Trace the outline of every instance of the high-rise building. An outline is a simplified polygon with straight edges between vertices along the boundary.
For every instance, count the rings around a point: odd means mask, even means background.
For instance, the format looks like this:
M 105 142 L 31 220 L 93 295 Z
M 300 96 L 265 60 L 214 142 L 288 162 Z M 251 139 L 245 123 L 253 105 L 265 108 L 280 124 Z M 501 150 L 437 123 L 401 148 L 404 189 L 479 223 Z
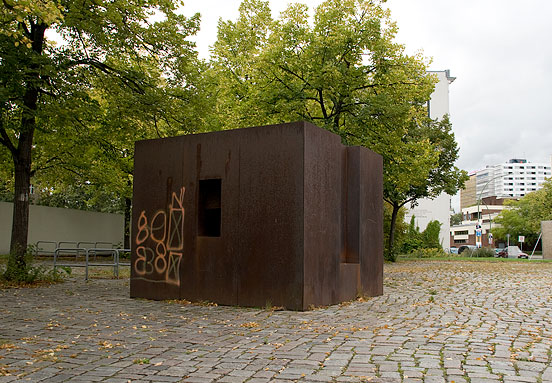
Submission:
M 524 159 L 511 159 L 506 163 L 486 166 L 486 168 L 476 173 L 476 182 L 477 200 L 488 197 L 507 198 L 518 198 L 522 197 L 528 193 L 540 189 L 546 178 L 552 176 L 550 163 L 531 163 Z
M 450 228 L 451 244 L 455 246 L 476 244 L 476 225 L 481 227 L 481 242 L 483 246 L 495 245 L 489 237 L 493 227 L 496 227 L 495 218 L 505 208 L 504 201 L 510 199 L 518 199 L 531 192 L 541 189 L 545 179 L 550 178 L 552 174 L 550 163 L 532 163 L 524 159 L 510 159 L 507 163 L 488 165 L 484 169 L 473 172 L 470 176 L 470 180 L 466 183 L 465 189 L 461 191 L 461 209 L 463 217 L 462 223 Z
M 460 191 L 460 208 L 463 209 L 463 208 L 475 205 L 477 203 L 476 190 L 476 172 L 474 172 L 469 174 L 469 180 L 465 182 L 464 189 Z
M 405 219 L 408 223 L 414 215 L 416 224 L 423 231 L 431 220 L 436 220 L 441 223 L 440 242 L 443 248 L 450 248 L 450 208 L 451 196 L 445 193 L 444 193 L 433 199 L 422 199 L 417 201 L 417 205 L 406 212 Z M 445 70 L 441 71 L 430 71 L 429 73 L 436 75 L 439 81 L 435 86 L 435 88 L 428 103 L 428 110 L 429 116 L 433 119 L 440 119 L 447 114 L 449 114 L 449 86 L 456 78 L 450 76 L 450 70 Z

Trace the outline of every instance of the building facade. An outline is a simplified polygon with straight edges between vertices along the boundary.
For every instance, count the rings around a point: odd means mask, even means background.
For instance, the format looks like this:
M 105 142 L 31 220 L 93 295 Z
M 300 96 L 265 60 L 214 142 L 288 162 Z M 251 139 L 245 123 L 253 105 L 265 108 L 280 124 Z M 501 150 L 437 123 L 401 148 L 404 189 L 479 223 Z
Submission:
M 520 198 L 530 192 L 539 190 L 546 179 L 552 175 L 550 163 L 533 163 L 529 162 L 525 159 L 511 159 L 506 163 L 488 166 L 483 170 L 478 171 L 476 175 L 476 188 L 479 199 L 494 196 L 498 198 Z
M 410 221 L 412 216 L 414 216 L 416 224 L 423 231 L 430 221 L 436 220 L 441 223 L 440 242 L 445 249 L 450 247 L 450 210 L 451 196 L 445 193 L 443 193 L 434 199 L 422 199 L 417 201 L 417 206 L 408 209 L 405 215 L 406 223 Z M 436 75 L 438 77 L 438 81 L 428 103 L 428 110 L 429 116 L 433 119 L 440 119 L 449 113 L 449 86 L 456 78 L 450 76 L 450 70 L 445 70 L 441 71 L 430 71 L 429 73 Z
M 462 209 L 471 206 L 475 205 L 477 203 L 476 192 L 476 172 L 472 172 L 474 173 L 469 174 L 469 180 L 465 184 L 464 189 L 460 191 L 460 208 Z
M 488 197 L 481 200 L 479 204 L 475 204 L 467 207 L 462 208 L 462 224 L 450 227 L 450 239 L 451 247 L 459 247 L 463 245 L 476 245 L 478 241 L 477 234 L 477 229 L 480 228 L 481 232 L 480 242 L 482 247 L 492 246 L 496 245 L 491 235 L 493 227 L 496 227 L 495 220 L 498 215 L 505 208 L 504 203 L 505 199 L 498 199 L 495 197 Z
M 504 201 L 511 199 L 518 199 L 531 192 L 541 189 L 544 181 L 552 175 L 550 163 L 533 163 L 526 160 L 527 159 L 511 159 L 505 163 L 493 165 L 487 165 L 484 169 L 473 172 L 470 176 L 470 180 L 466 184 L 465 189 L 461 191 L 461 207 L 463 218 L 462 224 L 450 227 L 450 238 L 451 246 L 477 245 L 476 226 L 481 225 L 481 246 L 497 246 L 496 242 L 490 239 L 495 218 L 504 208 Z

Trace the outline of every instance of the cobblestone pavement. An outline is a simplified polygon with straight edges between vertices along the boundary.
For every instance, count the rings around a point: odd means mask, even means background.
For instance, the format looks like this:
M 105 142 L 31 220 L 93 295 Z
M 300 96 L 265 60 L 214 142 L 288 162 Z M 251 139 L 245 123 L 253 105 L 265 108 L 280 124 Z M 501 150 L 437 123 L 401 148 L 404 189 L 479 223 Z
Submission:
M 159 302 L 128 298 L 128 280 L 92 280 L 87 283 L 80 279 L 46 287 L 0 290 L 0 381 L 91 382 L 301 382 L 552 382 L 551 358 L 552 354 L 552 263 L 497 263 L 426 261 L 410 261 L 385 266 L 385 294 L 380 297 L 304 312 L 296 312 L 186 304 L 182 302 Z

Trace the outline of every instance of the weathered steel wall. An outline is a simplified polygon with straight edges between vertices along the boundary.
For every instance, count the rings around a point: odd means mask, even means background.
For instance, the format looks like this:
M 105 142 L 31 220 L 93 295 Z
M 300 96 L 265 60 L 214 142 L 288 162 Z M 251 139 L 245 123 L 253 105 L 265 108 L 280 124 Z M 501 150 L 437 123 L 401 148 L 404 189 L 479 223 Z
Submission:
M 241 131 L 243 137 L 240 152 L 240 168 L 239 255 L 238 260 L 239 276 L 238 289 L 239 293 L 238 304 L 250 306 L 263 306 L 269 304 L 297 309 L 301 309 L 303 305 L 302 287 L 303 283 L 303 192 L 303 150 L 304 144 L 303 125 L 298 124 L 289 126 L 285 125 Z
M 308 124 L 304 129 L 305 134 L 304 165 L 305 172 L 304 181 L 305 188 L 304 201 L 304 263 L 305 267 L 304 276 L 304 310 L 310 306 L 327 305 L 339 302 L 339 284 L 340 254 L 343 248 L 342 231 L 343 223 L 341 214 L 342 206 L 342 182 L 344 151 L 339 137 L 327 131 Z
M 541 227 L 542 237 L 541 239 L 542 243 L 542 251 L 543 259 L 552 259 L 552 221 L 541 221 Z
M 381 156 L 363 147 L 358 148 L 360 153 L 359 178 L 361 180 L 359 192 L 360 197 L 359 208 L 361 215 L 359 218 L 360 231 L 359 236 L 361 256 L 360 267 L 360 283 L 361 287 L 360 292 L 368 296 L 375 296 L 383 294 L 383 171 L 383 160 Z M 349 178 L 356 176 L 349 174 Z
M 137 142 L 135 158 L 131 296 L 158 299 L 210 300 L 222 304 L 253 306 L 276 305 L 298 310 L 305 309 L 312 305 L 326 305 L 353 298 L 361 290 L 368 293 L 381 294 L 383 265 L 382 250 L 383 241 L 382 226 L 382 178 L 381 158 L 365 148 L 346 148 L 340 142 L 339 137 L 308 123 L 295 123 Z M 379 265 L 363 265 L 367 259 Z M 381 282 L 380 288 L 367 287 Z M 367 281 L 361 280 L 368 272 Z

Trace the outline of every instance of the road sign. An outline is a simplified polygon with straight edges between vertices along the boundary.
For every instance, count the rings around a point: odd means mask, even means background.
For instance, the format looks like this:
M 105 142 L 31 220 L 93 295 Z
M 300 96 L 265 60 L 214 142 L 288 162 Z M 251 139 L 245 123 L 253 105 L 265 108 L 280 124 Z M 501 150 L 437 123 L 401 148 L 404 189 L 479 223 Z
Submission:
M 518 238 L 518 242 L 523 243 L 525 239 L 525 237 L 523 236 L 519 236 Z

